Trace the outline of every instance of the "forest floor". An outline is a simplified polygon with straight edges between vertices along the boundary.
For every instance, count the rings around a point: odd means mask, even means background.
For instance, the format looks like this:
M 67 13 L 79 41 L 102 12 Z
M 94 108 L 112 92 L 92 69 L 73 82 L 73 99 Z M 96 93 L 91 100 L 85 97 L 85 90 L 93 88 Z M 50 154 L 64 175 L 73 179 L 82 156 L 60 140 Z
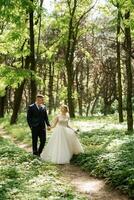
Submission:
M 75 190 L 80 192 L 89 199 L 92 200 L 128 200 L 128 197 L 122 194 L 118 191 L 114 189 L 102 179 L 100 179 L 90 176 L 90 174 L 86 172 L 85 172 L 79 167 L 69 164 L 65 165 L 58 165 L 58 169 L 59 168 L 63 178 L 67 183 L 68 184 L 72 183 L 71 184 L 75 189 Z M 0 134 L 3 138 L 12 140 L 17 146 L 24 149 L 29 153 L 31 152 L 31 147 L 26 144 L 19 142 L 14 138 L 11 135 L 7 134 L 6 133 L 3 129 L 0 129 Z M 92 124 L 94 123 L 90 124 L 89 122 L 85 122 L 83 128 L 85 132 L 87 128 L 89 131 L 89 127 L 91 129 L 94 127 L 104 127 L 105 125 L 104 123 Z M 82 127 L 81 126 L 80 122 L 76 123 L 76 122 L 74 123 L 80 126 L 78 127 Z

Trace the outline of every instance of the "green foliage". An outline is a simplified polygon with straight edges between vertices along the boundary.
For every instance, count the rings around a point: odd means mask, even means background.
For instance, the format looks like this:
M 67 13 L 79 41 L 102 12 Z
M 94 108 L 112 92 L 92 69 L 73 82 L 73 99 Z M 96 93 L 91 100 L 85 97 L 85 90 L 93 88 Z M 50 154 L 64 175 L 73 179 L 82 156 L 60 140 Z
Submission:
M 39 75 L 37 74 L 36 74 L 27 69 L 28 70 L 24 69 L 29 67 L 24 65 L 26 64 L 25 60 L 26 56 L 28 56 L 30 52 L 29 47 L 28 40 L 29 42 L 29 22 L 28 24 L 29 13 L 28 13 L 30 9 L 34 9 L 35 11 L 35 15 L 37 15 L 39 7 L 35 1 L 33 3 L 29 0 L 28 1 L 24 0 L 16 0 L 14 1 L 8 0 L 6 1 L 1 1 L 0 4 L 0 13 L 1 11 L 0 20 L 0 26 L 1 30 L 0 39 L 0 65 L 1 63 L 0 70 L 0 82 L 2 87 L 0 87 L 0 96 L 4 95 L 5 89 L 5 87 L 10 86 L 14 88 L 18 87 L 21 82 L 25 79 L 30 79 L 32 74 L 34 79 L 36 79 L 36 80 L 39 85 L 43 83 Z
M 115 187 L 121 190 L 126 193 L 128 193 L 130 197 L 134 197 L 134 167 L 134 156 L 133 158 L 134 150 L 134 135 L 126 135 L 125 128 L 125 122 L 123 125 L 117 124 L 118 115 L 110 115 L 103 117 L 102 116 L 96 117 L 95 116 L 88 118 L 79 118 L 75 119 L 76 121 L 92 123 L 96 128 L 98 123 L 101 125 L 99 129 L 92 129 L 91 131 L 80 133 L 80 138 L 85 150 L 85 153 L 73 157 L 72 162 L 73 163 L 80 166 L 85 170 L 90 172 L 94 176 L 103 177 Z M 8 133 L 19 141 L 26 143 L 30 145 L 31 143 L 31 134 L 29 129 L 26 123 L 26 118 L 25 114 L 20 114 L 18 124 L 14 125 L 9 125 L 9 118 L 1 119 L 0 120 L 1 125 L 4 126 Z M 38 162 L 36 159 L 33 161 L 34 165 L 30 167 L 26 160 L 27 156 L 31 156 L 25 153 L 21 154 L 20 151 L 23 152 L 23 151 L 16 148 L 11 144 L 9 148 L 5 147 L 8 146 L 8 142 L 5 139 L 4 142 L 5 148 L 2 147 L 2 152 L 0 156 L 4 155 L 12 160 L 13 163 L 16 161 L 23 164 L 26 161 L 28 169 L 28 173 L 31 178 L 34 172 L 38 177 Z M 17 177 L 21 175 L 21 170 L 16 171 L 16 167 L 12 164 L 12 167 L 9 171 L 8 167 L 2 170 L 6 170 L 1 174 L 6 174 L 7 177 L 11 176 Z M 51 191 L 46 188 L 50 185 L 45 184 L 46 187 L 41 190 L 41 195 L 48 195 Z M 52 134 L 47 134 L 47 140 L 51 135 Z M 50 175 L 53 172 L 49 171 Z M 54 168 L 52 164 L 51 169 Z M 70 194 L 68 194 L 70 198 L 71 200 Z M 32 169 L 36 168 L 37 170 Z M 96 123 L 96 125 L 93 124 Z
M 10 115 L 6 116 L 3 120 L 1 117 L 0 122 L 1 126 L 4 127 L 8 134 L 15 138 L 18 141 L 25 143 L 29 145 L 31 145 L 31 132 L 26 121 L 26 114 L 22 113 L 19 117 L 18 123 L 11 126 L 10 123 L 10 118 L 11 116 Z
M 123 192 L 128 193 L 130 197 L 134 197 L 134 157 L 133 158 L 134 150 L 134 135 L 129 136 L 125 135 L 125 131 L 123 129 L 119 130 L 115 129 L 114 127 L 110 130 L 108 130 L 109 125 L 108 124 L 103 127 L 104 128 L 93 130 L 90 132 L 84 133 L 81 135 L 82 143 L 84 144 L 85 148 L 85 153 L 78 156 L 74 156 L 72 162 L 82 167 L 85 171 L 90 171 L 91 175 L 99 177 L 103 177 L 115 187 L 122 190 Z
M 57 167 L 51 164 L 43 162 L 42 161 L 20 149 L 10 142 L 0 137 L 0 199 L 7 200 L 13 199 L 24 200 L 50 199 L 61 199 L 59 200 L 65 199 L 72 200 L 76 199 L 87 200 L 82 196 L 75 193 L 70 186 L 65 183 L 62 179 L 59 171 Z
M 13 87 L 14 88 L 18 87 L 18 83 L 19 85 L 24 79 L 28 79 L 31 75 L 31 74 L 30 70 L 26 70 L 18 68 L 12 68 L 7 66 L 1 65 L 0 70 L 0 78 L 2 86 L 4 84 L 5 86 L 9 86 L 9 85 Z

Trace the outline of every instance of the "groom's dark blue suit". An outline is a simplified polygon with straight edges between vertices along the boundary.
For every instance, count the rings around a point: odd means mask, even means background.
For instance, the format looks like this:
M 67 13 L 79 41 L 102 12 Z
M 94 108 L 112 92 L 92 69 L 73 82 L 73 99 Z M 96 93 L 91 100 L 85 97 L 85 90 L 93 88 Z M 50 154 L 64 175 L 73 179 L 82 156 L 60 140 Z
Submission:
M 28 107 L 27 116 L 27 121 L 32 132 L 32 142 L 33 154 L 36 155 L 40 156 L 44 147 L 46 140 L 46 125 L 49 126 L 50 126 L 50 124 L 48 118 L 48 117 L 45 106 L 41 106 L 39 109 L 36 104 L 33 104 Z M 37 146 L 38 138 L 40 139 L 40 143 L 39 148 Z

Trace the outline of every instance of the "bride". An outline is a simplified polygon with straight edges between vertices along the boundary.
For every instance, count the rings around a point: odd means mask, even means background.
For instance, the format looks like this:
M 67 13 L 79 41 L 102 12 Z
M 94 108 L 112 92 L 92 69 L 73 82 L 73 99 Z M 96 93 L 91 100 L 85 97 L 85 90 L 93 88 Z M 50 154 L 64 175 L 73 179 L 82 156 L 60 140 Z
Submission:
M 78 154 L 83 152 L 83 149 L 78 139 L 74 130 L 70 127 L 68 123 L 69 121 L 69 117 L 68 108 L 66 105 L 62 105 L 60 109 L 60 114 L 56 116 L 53 126 L 50 128 L 55 128 L 54 132 L 53 132 L 52 136 L 48 142 L 41 155 L 41 157 L 43 160 L 52 162 L 56 164 L 62 164 L 69 163 L 73 155 L 74 154 Z

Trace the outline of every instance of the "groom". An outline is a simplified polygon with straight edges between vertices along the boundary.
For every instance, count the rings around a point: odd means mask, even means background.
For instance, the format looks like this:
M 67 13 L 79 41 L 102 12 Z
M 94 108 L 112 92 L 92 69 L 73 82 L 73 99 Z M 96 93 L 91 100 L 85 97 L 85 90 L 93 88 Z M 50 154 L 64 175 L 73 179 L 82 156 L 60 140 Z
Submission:
M 28 107 L 27 116 L 27 121 L 31 130 L 32 134 L 32 143 L 33 155 L 41 156 L 40 155 L 44 147 L 46 140 L 46 124 L 48 128 L 49 131 L 50 129 L 50 124 L 48 118 L 47 112 L 45 107 L 44 104 L 44 96 L 40 94 L 39 93 L 36 97 L 36 102 Z M 38 147 L 38 137 L 40 140 L 40 144 L 38 149 Z

